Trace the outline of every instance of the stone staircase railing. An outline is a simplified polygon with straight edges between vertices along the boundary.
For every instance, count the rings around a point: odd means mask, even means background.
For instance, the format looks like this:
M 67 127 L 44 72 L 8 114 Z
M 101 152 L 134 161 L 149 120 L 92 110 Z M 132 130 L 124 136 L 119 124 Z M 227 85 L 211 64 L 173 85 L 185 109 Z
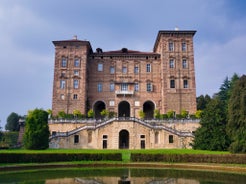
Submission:
M 90 129 L 94 129 L 92 130 L 99 128 L 108 124 L 115 121 L 121 122 L 124 121 L 131 121 L 136 122 L 152 129 L 163 129 L 173 134 L 183 137 L 194 137 L 194 136 L 191 132 L 187 132 L 179 131 L 170 127 L 166 126 L 163 122 L 164 121 L 156 120 L 143 120 L 133 117 L 115 117 L 110 119 L 98 120 L 92 119 L 88 121 L 84 121 L 82 122 L 87 124 L 86 125 L 67 132 L 56 132 L 56 134 L 51 136 L 50 139 L 52 138 L 61 137 L 66 137 L 75 134 L 80 131 Z M 58 123 L 58 121 L 56 120 L 49 120 L 49 123 Z M 71 122 L 72 124 L 71 120 L 63 120 L 59 122 Z M 200 122 L 198 121 L 194 122 L 196 123 Z

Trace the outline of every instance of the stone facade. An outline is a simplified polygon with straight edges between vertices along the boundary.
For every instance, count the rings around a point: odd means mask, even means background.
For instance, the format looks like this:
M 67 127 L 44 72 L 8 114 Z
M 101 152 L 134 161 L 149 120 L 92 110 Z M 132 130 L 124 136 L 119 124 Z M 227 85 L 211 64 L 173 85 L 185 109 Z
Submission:
M 176 123 L 171 126 L 161 124 L 159 127 L 139 119 L 141 110 L 145 115 L 145 119 L 149 120 L 153 119 L 155 110 L 159 110 L 160 114 L 165 114 L 169 111 L 173 111 L 178 115 L 184 110 L 193 115 L 196 111 L 196 93 L 194 59 L 193 38 L 196 32 L 191 30 L 168 30 L 164 31 L 159 31 L 154 45 L 153 52 L 146 52 L 130 50 L 126 48 L 113 51 L 104 51 L 99 47 L 94 52 L 89 41 L 78 40 L 76 36 L 73 40 L 52 41 L 55 46 L 55 57 L 52 110 L 54 116 L 63 111 L 68 114 L 73 114 L 74 109 L 86 115 L 90 108 L 95 112 L 93 124 L 88 120 L 83 123 L 78 123 L 73 121 L 65 122 L 56 122 L 50 121 L 49 126 L 52 134 L 51 138 L 50 147 L 57 148 L 92 148 L 99 149 L 108 148 L 112 149 L 125 148 L 134 149 L 147 148 L 181 148 L 188 147 L 193 137 L 192 132 L 198 127 L 198 123 L 194 126 L 188 122 L 182 124 Z M 118 119 L 113 118 L 103 123 L 97 121 L 103 118 L 100 112 L 105 109 L 114 114 Z M 183 127 L 178 130 L 177 127 Z
M 167 121 L 153 120 L 146 121 L 135 118 L 114 118 L 106 120 L 96 120 L 72 121 L 50 120 L 49 125 L 52 134 L 50 144 L 50 148 L 92 149 L 150 149 L 173 148 L 191 148 L 189 143 L 192 143 L 193 137 L 192 132 L 196 130 L 199 126 L 198 121 L 192 120 L 178 120 L 170 122 Z

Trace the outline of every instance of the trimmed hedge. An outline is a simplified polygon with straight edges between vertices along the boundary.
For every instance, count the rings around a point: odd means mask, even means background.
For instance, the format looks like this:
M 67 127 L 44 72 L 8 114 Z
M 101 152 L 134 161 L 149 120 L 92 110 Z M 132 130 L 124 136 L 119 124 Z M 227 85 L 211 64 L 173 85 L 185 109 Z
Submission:
M 84 153 L 33 153 L 0 153 L 0 163 L 41 163 L 56 162 L 77 161 L 122 161 L 122 154 L 120 153 L 105 154 L 101 153 L 96 154 Z
M 175 163 L 173 162 L 180 163 L 184 162 L 187 163 L 209 163 L 238 164 L 246 164 L 246 154 L 146 154 L 136 153 L 132 153 L 131 156 L 131 161 L 134 162 L 170 162 Z

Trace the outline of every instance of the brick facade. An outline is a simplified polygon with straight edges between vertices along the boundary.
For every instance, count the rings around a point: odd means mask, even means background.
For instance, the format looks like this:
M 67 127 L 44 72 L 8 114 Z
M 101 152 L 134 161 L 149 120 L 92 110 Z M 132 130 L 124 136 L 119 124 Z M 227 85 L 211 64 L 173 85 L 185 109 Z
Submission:
M 75 120 L 67 121 L 48 122 L 51 134 L 50 148 L 72 148 L 115 149 L 122 148 L 137 149 L 144 148 L 148 149 L 159 148 L 189 148 L 193 138 L 192 132 L 199 126 L 198 122 L 194 123 L 189 120 L 182 123 L 175 122 L 170 126 L 162 122 L 161 126 L 139 119 L 139 112 L 143 111 L 146 119 L 150 120 L 154 118 L 154 111 L 158 109 L 161 114 L 165 114 L 171 110 L 178 114 L 185 110 L 192 114 L 196 113 L 196 93 L 194 60 L 193 37 L 197 31 L 187 31 L 176 30 L 172 31 L 159 31 L 154 46 L 153 52 L 146 52 L 130 50 L 126 48 L 113 51 L 103 51 L 100 47 L 93 51 L 90 42 L 79 40 L 75 37 L 73 40 L 53 41 L 55 48 L 55 59 L 53 88 L 52 111 L 54 116 L 63 111 L 68 114 L 73 114 L 74 110 L 79 110 L 85 116 L 90 108 L 95 112 L 94 119 L 79 123 Z M 108 120 L 102 120 L 100 112 L 105 109 L 115 113 L 115 118 Z
M 191 114 L 195 113 L 196 109 L 196 93 L 193 44 L 193 37 L 196 31 L 159 31 L 154 47 L 153 52 L 149 52 L 133 51 L 126 48 L 114 51 L 104 51 L 98 47 L 94 53 L 89 42 L 76 39 L 61 41 L 54 41 L 55 49 L 55 62 L 53 92 L 52 110 L 54 115 L 61 111 L 72 114 L 74 110 L 79 110 L 82 114 L 86 114 L 89 108 L 95 111 L 105 109 L 115 112 L 119 116 L 123 116 L 138 117 L 139 110 L 145 111 L 148 117 L 152 118 L 154 109 L 158 109 L 162 115 L 171 110 L 175 111 L 179 115 L 182 110 L 186 110 Z M 122 108 L 127 108 L 130 112 L 120 112 Z

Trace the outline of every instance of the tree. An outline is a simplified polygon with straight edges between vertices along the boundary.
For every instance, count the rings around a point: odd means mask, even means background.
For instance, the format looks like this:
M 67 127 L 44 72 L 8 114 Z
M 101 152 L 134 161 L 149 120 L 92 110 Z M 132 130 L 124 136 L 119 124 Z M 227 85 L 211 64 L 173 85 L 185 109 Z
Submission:
M 83 117 L 82 116 L 81 112 L 79 110 L 75 109 L 74 111 L 73 109 L 73 113 L 74 117 L 79 118 Z
M 181 118 L 187 118 L 189 113 L 189 112 L 184 109 L 182 109 L 181 112 Z
M 90 109 L 87 114 L 88 118 L 93 118 L 94 117 L 94 113 L 93 109 Z
M 5 125 L 5 129 L 11 131 L 19 131 L 19 119 L 20 117 L 17 113 L 13 112 L 7 117 L 7 124 Z
M 105 109 L 103 109 L 100 113 L 101 116 L 105 118 L 106 117 L 107 119 L 109 115 L 109 111 Z
M 45 111 L 41 109 L 36 109 L 32 111 L 29 111 L 26 120 L 25 125 L 24 142 L 25 148 L 29 149 L 38 150 L 43 149 L 47 149 L 49 146 L 49 136 L 48 117 L 48 113 Z
M 66 113 L 63 111 L 59 111 L 58 114 L 58 118 L 66 118 Z
M 175 117 L 175 111 L 171 110 L 170 109 L 167 113 L 167 117 L 170 119 Z
M 145 113 L 143 110 L 140 110 L 139 113 L 139 117 L 142 119 L 144 119 L 146 114 Z
M 197 104 L 197 110 L 201 110 L 205 109 L 207 104 L 210 102 L 211 98 L 209 95 L 205 95 L 204 97 L 204 95 L 200 95 L 200 96 L 196 98 Z
M 49 118 L 52 118 L 53 117 L 53 113 L 51 109 L 47 109 L 47 111 Z
M 232 140 L 232 142 L 229 148 L 230 151 L 234 153 L 246 153 L 246 75 L 243 75 L 235 84 L 232 90 L 228 108 L 228 118 L 227 131 Z
M 155 109 L 154 112 L 154 118 L 156 119 L 160 119 L 160 110 L 159 109 Z
M 1 142 L 3 137 L 3 133 L 1 129 L 3 128 L 0 126 L 0 142 Z
M 196 130 L 195 134 L 195 138 L 193 144 L 193 149 L 212 150 L 218 150 L 222 151 L 227 150 L 230 143 L 230 140 L 226 133 L 226 115 L 223 106 L 224 103 L 218 98 L 213 98 L 207 105 L 202 114 L 200 123 L 201 127 Z

